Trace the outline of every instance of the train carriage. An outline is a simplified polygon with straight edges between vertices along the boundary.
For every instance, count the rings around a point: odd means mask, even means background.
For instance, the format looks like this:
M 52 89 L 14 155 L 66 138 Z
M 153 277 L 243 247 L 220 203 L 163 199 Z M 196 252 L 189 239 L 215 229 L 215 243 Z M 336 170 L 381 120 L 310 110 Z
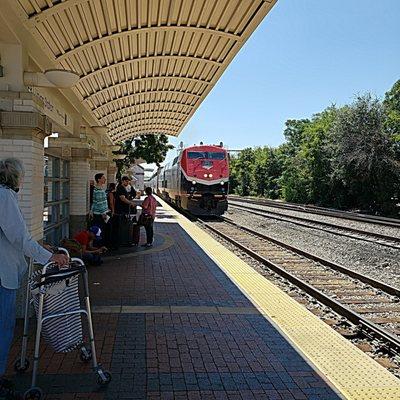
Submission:
M 227 198 L 229 187 L 229 161 L 228 152 L 222 146 L 212 145 L 199 145 L 185 148 L 181 152 L 172 162 L 159 169 L 152 177 L 150 184 L 157 193 L 167 200 L 174 203 L 179 207 L 190 212 L 195 215 L 222 215 L 228 208 Z

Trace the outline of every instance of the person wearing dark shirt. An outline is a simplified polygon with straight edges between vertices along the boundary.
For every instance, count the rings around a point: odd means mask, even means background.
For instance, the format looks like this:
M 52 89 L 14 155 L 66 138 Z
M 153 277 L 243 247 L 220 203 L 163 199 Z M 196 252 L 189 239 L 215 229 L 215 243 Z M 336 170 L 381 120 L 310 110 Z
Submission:
M 116 190 L 115 197 L 115 216 L 116 214 L 115 223 L 115 231 L 118 232 L 117 238 L 117 242 L 113 248 L 117 249 L 124 239 L 121 237 L 123 224 L 127 221 L 127 216 L 136 215 L 136 204 L 132 199 L 136 196 L 136 192 L 132 187 L 129 193 L 127 189 L 130 185 L 130 178 L 126 176 L 122 176 L 121 182 L 118 186 Z M 130 236 L 134 237 L 133 232 Z M 136 245 L 139 243 L 131 243 Z
M 134 209 L 136 206 L 132 199 L 136 198 L 136 191 L 132 187 L 129 193 L 127 188 L 130 186 L 130 178 L 126 176 L 122 176 L 121 182 L 118 186 L 116 190 L 116 195 L 115 210 L 116 214 L 120 215 L 135 214 L 136 212 Z
M 109 243 L 111 249 L 116 249 L 118 246 L 118 217 L 116 214 L 116 183 L 110 183 L 107 191 L 107 195 L 108 207 L 111 211 L 111 217 L 108 223 L 109 233 L 108 231 Z
M 109 183 L 109 184 L 108 188 L 106 192 L 107 196 L 108 207 L 111 212 L 111 216 L 113 216 L 115 213 L 115 208 L 116 188 L 116 184 L 114 183 Z

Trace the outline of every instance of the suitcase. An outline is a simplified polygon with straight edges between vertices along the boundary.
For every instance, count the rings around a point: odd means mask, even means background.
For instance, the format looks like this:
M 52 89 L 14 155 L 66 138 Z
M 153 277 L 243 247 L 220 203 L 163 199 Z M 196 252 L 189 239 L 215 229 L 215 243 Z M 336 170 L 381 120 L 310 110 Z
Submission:
M 136 222 L 133 226 L 133 243 L 137 245 L 139 244 L 140 240 L 140 225 L 137 223 Z
M 119 223 L 119 245 L 126 246 L 134 244 L 138 244 L 140 239 L 140 226 L 137 224 L 135 216 L 121 216 Z
M 131 218 L 127 216 L 123 215 L 119 217 L 119 228 L 118 232 L 119 240 L 119 245 L 125 246 L 130 244 L 133 243 L 133 222 Z

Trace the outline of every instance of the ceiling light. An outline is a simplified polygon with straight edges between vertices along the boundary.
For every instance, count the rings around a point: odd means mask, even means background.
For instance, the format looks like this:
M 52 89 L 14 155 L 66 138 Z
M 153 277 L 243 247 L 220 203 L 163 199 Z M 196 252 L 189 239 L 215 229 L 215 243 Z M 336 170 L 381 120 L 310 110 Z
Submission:
M 79 75 L 73 71 L 58 69 L 51 69 L 53 70 L 48 70 L 44 72 L 46 79 L 56 86 L 62 88 L 66 88 L 74 86 L 79 80 Z

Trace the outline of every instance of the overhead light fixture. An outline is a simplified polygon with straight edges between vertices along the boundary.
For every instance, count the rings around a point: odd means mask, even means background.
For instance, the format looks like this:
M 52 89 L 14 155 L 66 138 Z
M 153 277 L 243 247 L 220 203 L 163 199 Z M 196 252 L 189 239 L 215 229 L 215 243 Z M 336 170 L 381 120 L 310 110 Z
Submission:
M 50 70 L 45 70 L 44 75 L 48 81 L 55 85 L 53 86 L 64 88 L 68 88 L 74 86 L 79 80 L 79 75 L 75 72 L 69 70 L 55 69 Z
M 75 72 L 67 70 L 57 69 L 50 69 L 52 70 L 47 70 L 43 73 L 37 72 L 24 72 L 24 82 L 27 86 L 40 87 L 50 87 L 65 88 L 69 88 L 75 85 L 79 80 L 79 75 Z

